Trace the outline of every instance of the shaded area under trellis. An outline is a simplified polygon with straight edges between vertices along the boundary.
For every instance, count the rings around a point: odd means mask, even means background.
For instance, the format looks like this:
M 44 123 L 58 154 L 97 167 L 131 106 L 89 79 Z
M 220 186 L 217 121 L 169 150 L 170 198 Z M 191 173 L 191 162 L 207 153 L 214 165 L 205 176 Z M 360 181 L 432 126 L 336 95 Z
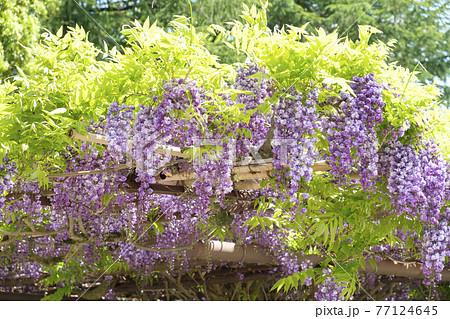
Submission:
M 131 296 L 136 293 L 153 293 L 170 289 L 184 290 L 205 285 L 223 285 L 233 283 L 249 281 L 274 279 L 278 276 L 276 269 L 279 264 L 273 254 L 263 247 L 256 245 L 239 245 L 229 242 L 211 241 L 207 243 L 197 243 L 192 250 L 187 250 L 187 255 L 191 260 L 193 265 L 203 268 L 196 271 L 180 274 L 176 281 L 171 273 L 178 272 L 170 270 L 178 267 L 178 263 L 173 264 L 165 263 L 158 264 L 153 267 L 165 280 L 159 280 L 152 284 L 148 282 L 140 283 L 138 281 L 128 280 L 126 274 L 119 277 L 114 284 L 94 280 L 96 276 L 92 276 L 92 284 L 86 284 L 84 289 L 77 289 L 73 290 L 73 296 L 79 296 L 83 299 L 90 300 L 99 300 L 109 289 L 113 289 L 116 293 Z M 380 275 L 403 277 L 412 280 L 425 278 L 420 263 L 414 262 L 408 263 L 390 260 L 383 260 L 376 263 L 376 268 L 366 261 L 366 269 L 359 268 L 361 273 L 372 273 Z M 23 279 L 8 280 L 0 281 L 0 286 L 33 286 L 34 281 Z M 305 255 L 298 258 L 299 263 L 309 259 L 314 267 L 326 258 L 318 255 Z M 20 300 L 36 300 L 40 295 L 41 299 L 45 294 L 30 294 L 30 299 L 26 299 L 28 294 L 20 291 L 17 295 Z M 14 293 L 0 293 L 0 300 L 12 300 Z M 443 281 L 450 281 L 450 269 L 443 269 L 442 276 Z M 218 265 L 217 269 L 213 271 L 204 271 L 205 266 L 213 264 Z M 236 263 L 237 267 L 225 268 L 219 266 L 223 263 Z

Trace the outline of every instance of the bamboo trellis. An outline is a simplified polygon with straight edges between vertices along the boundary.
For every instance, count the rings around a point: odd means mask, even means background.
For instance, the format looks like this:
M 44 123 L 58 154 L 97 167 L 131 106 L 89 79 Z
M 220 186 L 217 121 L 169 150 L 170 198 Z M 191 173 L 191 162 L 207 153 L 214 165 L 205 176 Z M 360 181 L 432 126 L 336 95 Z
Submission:
M 211 241 L 207 243 L 197 243 L 186 250 L 188 258 L 199 260 L 204 260 L 208 258 L 215 262 L 219 261 L 253 263 L 276 266 L 279 265 L 275 257 L 264 248 L 254 245 L 237 245 L 233 243 L 215 241 Z M 273 170 L 273 166 L 272 159 L 264 159 L 258 162 L 254 161 L 246 164 L 234 166 L 231 171 L 231 178 L 235 191 L 259 189 L 261 180 L 270 177 Z M 365 268 L 360 268 L 360 272 L 368 272 L 380 275 L 394 275 L 402 277 L 415 278 L 424 278 L 421 264 L 417 262 L 405 262 L 385 259 L 376 263 L 376 267 L 367 262 Z M 161 187 L 177 187 L 177 192 L 182 193 L 184 187 L 191 185 L 193 180 L 196 178 L 195 173 L 187 171 L 180 171 L 173 175 L 161 177 L 156 175 L 157 184 Z M 72 130 L 68 133 L 71 138 L 83 141 L 106 145 L 108 144 L 105 136 L 97 134 L 88 134 L 86 137 Z M 155 151 L 160 154 L 176 156 L 181 158 L 185 157 L 182 149 L 172 146 L 158 146 Z M 331 170 L 331 166 L 325 161 L 318 161 L 312 166 L 313 172 L 323 172 Z M 325 258 L 317 255 L 308 255 L 299 258 L 299 264 L 306 259 L 312 260 L 314 266 Z M 442 274 L 442 280 L 450 280 L 450 269 L 445 269 Z M 361 177 L 357 174 L 351 174 L 349 178 L 356 180 Z M 118 168 L 125 168 L 124 164 Z M 80 172 L 82 174 L 86 174 L 89 172 Z M 128 165 L 129 169 L 134 165 Z M 57 174 L 51 177 L 57 177 Z
M 218 264 L 222 262 L 239 263 L 244 263 L 248 265 L 260 265 L 255 267 L 276 267 L 281 266 L 274 255 L 264 247 L 256 245 L 239 245 L 234 243 L 211 240 L 204 242 L 195 242 L 187 246 L 170 248 L 166 251 L 186 251 L 186 255 L 195 266 L 210 263 Z M 226 195 L 226 198 L 232 198 L 236 199 L 243 198 L 239 191 L 246 190 L 259 189 L 262 180 L 271 176 L 273 169 L 272 159 L 266 159 L 258 162 L 254 161 L 233 167 L 231 173 L 234 189 L 232 193 Z M 359 272 L 419 279 L 424 278 L 421 262 L 408 262 L 386 258 L 373 265 L 367 261 L 365 267 L 360 267 Z M 175 174 L 166 176 L 156 175 L 156 183 L 150 185 L 154 193 L 189 196 L 197 196 L 186 191 L 196 177 L 193 172 L 176 170 Z M 30 231 L 17 233 L 1 231 L 3 235 L 8 236 L 7 240 L 0 242 L 0 247 L 13 243 L 19 236 L 26 236 L 32 238 L 55 235 L 67 229 L 70 238 L 79 245 L 85 243 L 89 239 L 80 232 L 74 233 L 75 222 L 79 224 L 79 229 L 83 229 L 82 224 L 79 220 L 69 220 L 68 226 L 57 231 L 44 231 L 31 227 Z M 84 171 L 46 175 L 48 178 L 55 179 L 94 174 L 108 173 L 120 170 L 127 170 L 134 171 L 135 163 L 118 164 L 113 169 Z M 69 136 L 73 139 L 107 145 L 105 136 L 96 134 L 82 135 L 71 129 Z M 169 146 L 160 146 L 156 149 L 157 153 L 175 156 L 184 159 L 184 151 L 177 147 Z M 308 259 L 315 267 L 326 258 L 316 255 L 297 256 L 299 264 Z M 140 185 L 135 180 L 135 176 L 132 172 L 128 177 L 126 182 L 127 186 L 126 190 L 130 192 L 138 191 Z M 330 165 L 325 161 L 318 161 L 312 166 L 313 172 L 323 172 L 331 170 Z M 41 191 L 41 203 L 46 206 L 51 205 L 50 197 L 54 195 L 53 189 Z M 162 251 L 161 249 L 151 247 L 152 243 L 133 243 L 133 246 L 140 249 Z M 105 238 L 105 242 L 129 241 L 125 236 Z M 450 282 L 450 268 L 445 268 L 442 272 L 442 280 Z M 166 270 L 175 265 L 162 264 L 155 265 L 155 270 Z M 262 278 L 268 274 L 260 274 L 250 273 L 250 275 Z M 359 175 L 353 174 L 349 178 L 358 179 Z M 6 197 L 14 197 L 19 194 L 12 193 Z M 6 256 L 9 251 L 2 251 Z
M 275 266 L 279 264 L 275 257 L 263 247 L 256 245 L 238 245 L 234 243 L 215 241 L 211 241 L 208 243 L 197 243 L 192 250 L 187 252 L 188 257 L 195 259 L 202 260 L 209 258 L 213 261 L 223 261 L 236 262 L 255 263 Z M 368 260 L 364 268 L 360 267 L 360 272 L 373 273 L 380 275 L 387 275 L 419 279 L 425 278 L 421 264 L 418 262 L 407 262 L 390 259 L 386 259 L 376 262 L 376 266 L 372 265 Z M 314 254 L 312 255 L 305 255 L 297 257 L 299 265 L 306 260 L 311 261 L 314 267 L 326 258 L 318 255 Z M 450 268 L 445 268 L 442 272 L 442 281 L 450 281 Z
M 235 191 L 252 190 L 259 189 L 261 180 L 271 176 L 273 169 L 272 159 L 261 159 L 257 161 L 251 161 L 248 163 L 234 166 L 231 171 L 231 179 L 233 182 L 233 187 Z M 180 171 L 170 176 L 164 176 L 163 178 L 159 175 L 155 176 L 158 184 L 164 185 L 185 186 L 189 187 L 196 180 L 196 176 L 194 172 L 186 171 Z M 86 136 L 78 133 L 74 130 L 70 130 L 68 136 L 74 139 L 103 145 L 107 145 L 108 142 L 105 136 L 91 133 Z M 184 158 L 185 156 L 182 149 L 178 147 L 164 145 L 160 145 L 155 150 L 156 153 Z M 323 172 L 331 170 L 331 166 L 325 161 L 316 161 L 312 167 L 313 172 Z M 47 176 L 53 178 L 76 175 L 78 173 L 64 173 L 62 174 L 53 174 Z M 135 167 L 134 163 L 119 165 L 115 170 L 130 168 Z M 101 171 L 81 171 L 78 175 L 101 173 Z M 360 179 L 358 174 L 351 174 L 350 178 L 354 180 Z M 131 149 L 131 140 L 128 144 Z

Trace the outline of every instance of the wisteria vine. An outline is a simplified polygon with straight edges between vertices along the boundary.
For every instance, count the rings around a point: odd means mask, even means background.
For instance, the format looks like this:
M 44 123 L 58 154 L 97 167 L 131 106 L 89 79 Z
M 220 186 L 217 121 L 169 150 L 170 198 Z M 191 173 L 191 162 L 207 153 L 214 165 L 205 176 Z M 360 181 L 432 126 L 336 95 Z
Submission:
M 386 255 L 399 260 L 406 260 L 420 256 L 426 283 L 439 282 L 450 257 L 449 226 L 450 210 L 445 203 L 450 200 L 450 182 L 449 165 L 433 142 L 414 136 L 415 143 L 409 143 L 405 136 L 410 126 L 395 128 L 384 117 L 383 85 L 372 73 L 353 77 L 349 87 L 354 91 L 323 99 L 328 88 L 320 84 L 280 91 L 278 102 L 265 110 L 259 108 L 277 93 L 268 71 L 253 62 L 239 68 L 232 89 L 249 91 L 237 94 L 235 101 L 225 94 L 219 94 L 221 100 L 214 100 L 212 92 L 188 77 L 163 82 L 163 91 L 154 94 L 151 105 L 130 106 L 113 102 L 108 107 L 105 120 L 85 126 L 87 131 L 105 136 L 108 145 L 102 149 L 87 142 L 67 146 L 65 176 L 54 178 L 52 187 L 45 196 L 36 180 L 26 180 L 20 175 L 15 163 L 4 157 L 0 167 L 0 281 L 28 278 L 38 281 L 75 286 L 83 278 L 94 271 L 100 273 L 119 263 L 118 270 L 149 278 L 162 269 L 169 271 L 179 269 L 189 272 L 198 266 L 188 253 L 197 244 L 219 239 L 242 245 L 258 245 L 274 256 L 276 276 L 288 277 L 303 272 L 309 272 L 302 284 L 308 287 L 321 278 L 313 297 L 318 300 L 342 300 L 344 288 L 350 282 L 338 280 L 327 267 L 320 273 L 312 273 L 316 264 L 299 258 L 299 252 L 289 246 L 312 235 L 297 224 L 308 211 L 315 211 L 317 220 L 326 215 L 328 207 L 314 208 L 313 204 L 323 199 L 312 196 L 311 182 L 327 178 L 335 188 L 365 192 L 365 196 L 387 196 L 393 205 L 390 210 L 377 212 L 388 216 L 396 215 L 420 221 L 422 229 L 418 231 L 396 229 L 393 235 L 402 243 L 413 241 L 420 250 L 398 253 L 403 247 L 383 242 L 368 246 L 364 256 L 380 261 Z M 271 129 L 273 134 L 270 141 L 273 156 L 268 163 L 274 167 L 267 176 L 277 186 L 243 191 L 235 190 L 237 161 L 258 161 L 253 156 L 267 141 Z M 242 114 L 250 114 L 248 122 L 228 122 L 218 127 L 221 117 L 220 106 L 236 106 Z M 352 228 L 346 223 L 332 228 L 321 229 L 327 238 L 336 237 Z M 185 187 L 179 195 L 157 194 L 152 187 L 159 182 L 168 188 Z M 326 160 L 331 169 L 319 175 L 313 173 L 313 165 L 320 160 Z M 326 241 L 308 245 L 310 251 L 325 251 Z M 211 263 L 205 251 L 209 271 L 226 263 Z M 108 288 L 104 299 L 116 299 L 114 290 Z M 184 179 L 170 180 L 171 175 L 185 174 Z M 108 273 L 104 281 L 113 286 L 112 276 Z M 352 174 L 358 174 L 361 180 L 350 182 Z M 167 151 L 166 145 L 178 149 L 176 154 Z M 352 245 L 353 238 L 338 238 L 342 241 Z M 379 219 L 373 219 L 373 225 L 379 225 Z

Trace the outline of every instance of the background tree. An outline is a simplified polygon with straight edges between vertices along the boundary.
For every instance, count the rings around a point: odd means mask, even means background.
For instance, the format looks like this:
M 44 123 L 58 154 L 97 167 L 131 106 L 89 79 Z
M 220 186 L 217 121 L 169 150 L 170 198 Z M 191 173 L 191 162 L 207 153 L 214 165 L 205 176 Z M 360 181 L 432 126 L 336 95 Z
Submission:
M 393 39 L 398 41 L 390 59 L 398 61 L 401 65 L 420 72 L 419 79 L 425 81 L 437 80 L 442 91 L 444 104 L 449 105 L 450 88 L 445 84 L 450 67 L 450 58 L 448 54 L 450 50 L 449 11 L 449 1 L 425 0 L 414 1 L 398 0 L 380 0 L 372 5 L 372 1 L 326 0 L 311 1 L 295 0 L 270 0 L 268 27 L 281 27 L 285 25 L 301 25 L 309 22 L 309 32 L 314 28 L 323 27 L 328 33 L 338 27 L 340 33 L 354 40 L 358 39 L 356 25 L 370 24 L 384 31 L 373 38 L 387 42 Z M 90 40 L 98 46 L 103 46 L 103 40 L 110 46 L 124 43 L 121 33 L 122 25 L 128 24 L 136 19 L 142 22 L 148 15 L 151 21 L 158 21 L 159 25 L 167 28 L 174 14 L 190 16 L 190 6 L 188 0 L 158 1 L 119 1 L 92 0 L 84 1 L 62 0 L 44 1 L 36 0 L 16 1 L 0 0 L 0 72 L 4 76 L 11 75 L 15 65 L 23 66 L 28 54 L 25 48 L 35 42 L 42 30 L 41 25 L 55 33 L 60 26 L 73 27 L 77 24 L 90 31 Z M 234 0 L 200 0 L 191 2 L 195 26 L 204 31 L 208 25 L 230 21 L 239 16 L 242 1 Z M 242 61 L 244 56 L 237 59 L 237 54 L 225 46 L 221 38 L 209 36 L 206 47 L 213 53 L 220 56 L 223 62 Z M 246 0 L 247 5 L 258 3 L 258 0 Z
M 339 34 L 357 41 L 358 35 L 357 25 L 372 25 L 384 32 L 373 37 L 372 41 L 381 40 L 385 42 L 395 39 L 397 42 L 390 60 L 408 68 L 420 72 L 418 76 L 421 81 L 430 81 L 437 80 L 442 91 L 444 104 L 449 105 L 450 89 L 445 83 L 450 69 L 450 58 L 448 54 L 450 50 L 450 31 L 448 27 L 450 10 L 449 1 L 427 0 L 410 1 L 404 0 L 381 0 L 376 2 L 365 0 L 322 0 L 314 1 L 292 0 L 269 0 L 268 24 L 270 28 L 280 28 L 284 25 L 301 25 L 309 23 L 308 31 L 322 27 L 329 33 L 338 27 Z M 159 0 L 137 1 L 120 1 L 90 0 L 86 1 L 60 0 L 61 4 L 56 14 L 47 27 L 55 33 L 62 24 L 66 29 L 77 24 L 90 31 L 90 41 L 99 46 L 103 46 L 103 40 L 109 45 L 123 44 L 124 39 L 120 32 L 123 26 L 137 19 L 142 23 L 148 15 L 152 21 L 158 21 L 158 25 L 166 28 L 174 15 L 191 16 L 191 3 L 195 26 L 204 32 L 208 25 L 227 22 L 239 17 L 242 1 L 234 0 L 199 0 L 195 1 L 181 0 L 163 1 Z M 237 53 L 225 46 L 221 37 L 209 36 L 205 46 L 214 54 L 220 56 L 223 62 L 242 61 L 245 56 L 238 58 Z M 243 1 L 250 6 L 261 1 L 255 0 Z
M 420 72 L 419 79 L 429 81 L 437 80 L 444 94 L 443 101 L 447 106 L 450 102 L 450 87 L 445 84 L 450 68 L 450 30 L 449 26 L 450 6 L 450 1 L 424 0 L 413 1 L 403 0 L 380 0 L 375 2 L 363 0 L 322 0 L 314 1 L 292 0 L 271 0 L 268 17 L 269 27 L 280 27 L 284 25 L 299 25 L 310 22 L 309 30 L 321 27 L 330 32 L 337 27 L 340 35 L 347 36 L 353 40 L 357 40 L 358 34 L 357 25 L 371 25 L 383 31 L 383 33 L 375 35 L 373 41 L 378 39 L 387 42 L 394 39 L 398 40 L 389 61 L 396 61 L 403 66 Z
M 56 15 L 48 25 L 49 29 L 55 32 L 62 26 L 66 32 L 68 27 L 83 26 L 84 30 L 90 30 L 89 40 L 98 46 L 103 47 L 104 41 L 110 46 L 125 44 L 125 40 L 121 32 L 123 25 L 128 25 L 136 19 L 142 23 L 148 16 L 153 24 L 156 20 L 159 27 L 169 28 L 169 24 L 175 15 L 191 16 L 191 5 L 192 7 L 193 25 L 201 31 L 205 31 L 209 25 L 231 21 L 239 16 L 243 2 L 239 0 L 222 0 L 218 1 L 204 0 L 191 1 L 187 0 L 176 0 L 166 1 L 162 0 L 136 1 L 115 1 L 93 0 L 84 1 L 60 0 L 61 4 Z M 223 39 L 213 36 L 207 38 L 207 48 L 214 54 L 221 56 L 223 62 L 236 61 L 236 53 L 223 44 Z M 248 5 L 259 3 L 259 0 L 249 0 L 245 1 Z
M 53 15 L 58 1 L 56 0 L 45 1 L 37 0 L 0 0 L 0 77 L 5 77 L 11 75 L 16 66 L 22 67 L 29 56 L 29 52 L 25 49 L 36 42 L 40 34 L 41 23 L 45 24 L 49 15 Z

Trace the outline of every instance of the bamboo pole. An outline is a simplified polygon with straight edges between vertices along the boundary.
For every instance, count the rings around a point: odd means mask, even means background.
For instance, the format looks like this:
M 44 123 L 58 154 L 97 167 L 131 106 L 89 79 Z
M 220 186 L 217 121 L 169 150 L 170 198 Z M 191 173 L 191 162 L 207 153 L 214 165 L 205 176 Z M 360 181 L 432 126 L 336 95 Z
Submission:
M 259 189 L 260 187 L 260 183 L 261 181 L 252 180 L 248 180 L 246 181 L 241 181 L 234 183 L 234 189 L 238 191 L 252 190 Z
M 236 166 L 232 168 L 231 173 L 233 181 L 238 181 L 252 179 L 261 179 L 269 177 L 270 173 L 273 169 L 273 163 L 268 163 L 266 164 L 261 164 L 240 166 Z M 178 181 L 193 180 L 197 178 L 194 172 L 187 172 L 185 171 L 165 178 L 164 181 Z M 325 161 L 318 161 L 312 166 L 313 172 L 323 171 L 327 171 L 331 169 L 330 165 Z
M 269 177 L 270 173 L 273 169 L 273 159 L 265 159 L 257 161 L 252 161 L 245 165 L 238 165 L 232 168 L 232 181 L 237 182 L 247 180 L 254 180 L 263 179 Z M 70 138 L 105 145 L 108 143 L 105 136 L 91 133 L 86 136 L 80 134 L 71 128 L 68 134 Z M 176 156 L 181 157 L 185 157 L 181 149 L 177 147 L 165 145 L 161 145 L 154 151 L 161 154 Z M 164 178 L 164 181 L 180 181 L 195 180 L 196 176 L 194 172 L 188 172 L 184 171 Z M 313 172 L 327 171 L 331 170 L 331 166 L 325 161 L 316 161 L 312 167 Z M 247 183 L 238 183 L 238 190 L 247 190 L 259 188 L 259 181 L 258 183 L 251 181 Z M 349 175 L 351 180 L 356 180 L 360 178 L 359 174 L 353 173 Z M 53 174 L 49 177 L 59 177 L 64 175 Z M 89 174 L 88 172 L 81 172 L 80 175 Z M 131 148 L 131 141 L 128 142 Z M 67 175 L 72 173 L 63 173 Z M 157 180 L 161 180 L 158 176 Z M 260 162 L 266 162 L 263 164 Z M 185 183 L 189 185 L 189 182 Z
M 98 144 L 105 145 L 109 144 L 108 143 L 105 136 L 97 134 L 91 133 L 87 134 L 89 135 L 87 136 L 80 134 L 73 129 L 69 129 L 68 136 L 73 139 L 79 140 L 87 142 L 92 142 Z
M 109 144 L 105 136 L 99 134 L 89 133 L 87 136 L 80 134 L 73 129 L 69 129 L 68 136 L 73 139 L 104 145 Z M 181 157 L 185 157 L 182 151 L 179 147 L 164 145 L 159 145 L 155 150 L 155 152 L 164 155 L 169 155 Z M 128 145 L 131 150 L 132 145 L 132 141 L 128 141 Z
M 209 245 L 205 243 L 197 243 L 192 251 L 187 251 L 187 256 L 193 259 L 204 260 L 208 259 L 212 261 L 235 262 L 240 262 L 262 264 L 277 266 L 279 263 L 273 255 L 264 247 L 253 245 L 239 245 L 230 242 L 210 241 Z M 399 261 L 383 260 L 376 263 L 374 268 L 367 260 L 365 269 L 359 268 L 359 271 L 365 273 L 374 273 L 378 275 L 388 275 L 418 279 L 425 279 L 421 263 L 417 262 L 410 262 L 406 263 Z M 303 255 L 298 258 L 299 264 L 309 259 L 315 267 L 326 258 L 316 255 Z M 450 268 L 445 268 L 442 272 L 442 281 L 450 281 Z
M 61 173 L 49 174 L 45 176 L 48 178 L 59 178 L 66 177 L 81 176 L 98 174 L 109 173 L 121 170 L 128 169 L 134 167 L 130 164 L 118 164 L 117 167 L 108 169 L 98 170 L 81 171 L 65 173 Z
M 256 172 L 269 171 L 273 169 L 272 159 L 263 159 L 265 160 L 253 161 L 248 164 L 240 166 L 233 167 L 233 173 L 237 174 L 244 173 Z M 98 144 L 107 145 L 108 143 L 105 136 L 99 134 L 89 133 L 87 136 L 80 134 L 73 129 L 70 129 L 68 135 L 71 138 L 83 141 L 96 143 Z M 160 145 L 156 150 L 157 153 L 177 156 L 184 157 L 183 153 L 181 148 L 167 145 Z M 332 168 L 324 161 L 317 161 L 313 166 L 313 171 L 324 171 L 329 170 Z M 260 161 L 266 162 L 265 164 L 261 164 Z
M 331 166 L 325 161 L 316 161 L 312 167 L 313 171 L 313 172 L 324 171 L 326 171 L 331 170 Z
M 250 263 L 267 264 L 272 265 L 276 264 L 273 256 L 269 252 L 257 245 L 239 245 L 229 242 L 222 242 L 214 240 L 207 243 L 197 243 L 192 250 L 187 250 L 187 256 L 192 259 L 211 259 L 211 261 L 240 262 Z

